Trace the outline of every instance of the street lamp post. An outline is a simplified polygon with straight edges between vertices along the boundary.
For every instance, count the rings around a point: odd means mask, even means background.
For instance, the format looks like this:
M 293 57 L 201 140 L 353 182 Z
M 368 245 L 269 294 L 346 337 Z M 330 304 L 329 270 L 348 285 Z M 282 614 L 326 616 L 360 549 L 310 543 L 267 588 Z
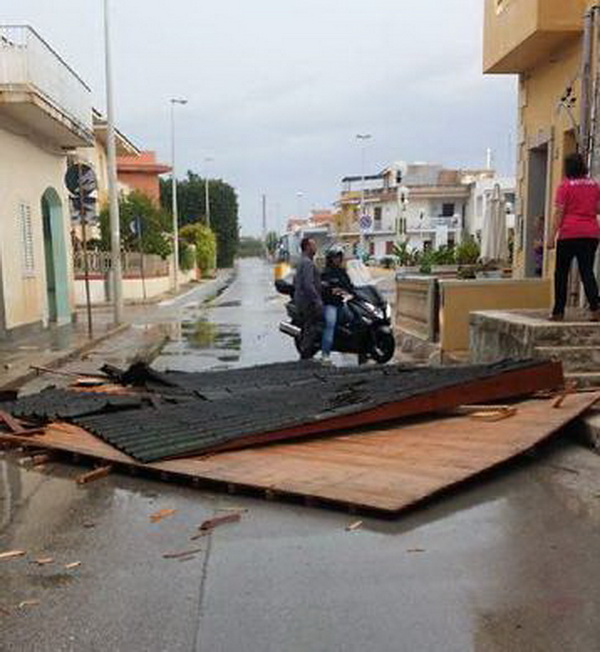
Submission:
M 117 325 L 123 322 L 123 313 L 122 272 L 119 204 L 117 170 L 113 89 L 111 44 L 110 33 L 110 15 L 109 0 L 104 0 L 104 20 L 106 95 L 107 113 L 107 162 L 109 201 L 111 257 L 114 321 Z
M 365 243 L 364 230 L 362 227 L 362 222 L 365 210 L 366 178 L 365 170 L 366 166 L 366 146 L 368 141 L 372 138 L 371 134 L 357 134 L 356 138 L 361 144 L 361 174 L 362 182 L 360 206 L 359 226 L 360 230 L 360 242 L 361 254 L 365 255 Z
M 173 288 L 176 293 L 179 288 L 179 278 L 178 271 L 179 263 L 178 218 L 177 184 L 176 169 L 175 121 L 175 105 L 183 105 L 187 104 L 187 100 L 179 98 L 173 98 L 170 100 L 171 106 L 171 148 L 172 170 L 172 209 L 173 231 Z

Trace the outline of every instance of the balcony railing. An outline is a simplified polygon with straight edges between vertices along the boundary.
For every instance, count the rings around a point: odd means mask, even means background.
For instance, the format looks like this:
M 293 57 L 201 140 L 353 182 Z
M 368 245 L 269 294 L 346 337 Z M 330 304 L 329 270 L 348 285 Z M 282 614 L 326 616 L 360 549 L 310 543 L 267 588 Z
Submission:
M 17 91 L 24 90 L 33 90 L 57 110 L 75 122 L 77 126 L 91 133 L 92 123 L 91 91 L 77 74 L 31 27 L 23 25 L 0 26 L 0 89 Z
M 438 228 L 445 227 L 452 231 L 458 231 L 462 229 L 462 218 L 458 215 L 450 217 L 442 216 L 428 217 L 418 220 L 409 220 L 408 228 L 408 232 L 434 231 Z

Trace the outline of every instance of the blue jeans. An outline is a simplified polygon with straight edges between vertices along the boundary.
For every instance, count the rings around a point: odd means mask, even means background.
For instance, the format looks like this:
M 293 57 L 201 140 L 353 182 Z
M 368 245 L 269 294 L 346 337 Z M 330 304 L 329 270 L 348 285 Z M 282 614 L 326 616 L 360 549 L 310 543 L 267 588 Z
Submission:
M 324 317 L 325 325 L 322 337 L 322 346 L 321 346 L 323 355 L 328 356 L 331 352 L 333 345 L 338 313 L 338 308 L 333 305 L 324 305 Z

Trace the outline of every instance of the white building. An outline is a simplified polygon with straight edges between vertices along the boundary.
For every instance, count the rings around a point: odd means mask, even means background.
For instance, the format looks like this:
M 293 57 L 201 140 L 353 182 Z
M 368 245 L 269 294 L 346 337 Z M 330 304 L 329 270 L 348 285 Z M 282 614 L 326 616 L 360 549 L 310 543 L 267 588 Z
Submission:
M 340 238 L 352 244 L 358 243 L 361 237 L 360 214 L 363 205 L 363 235 L 369 254 L 378 258 L 393 253 L 395 242 L 407 239 L 412 250 L 432 249 L 459 244 L 464 236 L 466 219 L 471 195 L 470 182 L 491 175 L 490 171 L 468 171 L 447 169 L 440 165 L 423 163 L 406 164 L 397 162 L 378 174 L 364 177 L 347 177 L 343 179 L 344 188 L 338 203 L 341 213 L 341 223 Z M 464 178 L 469 178 L 469 183 L 465 183 Z
M 70 321 L 74 310 L 74 297 L 68 196 L 64 184 L 68 153 L 78 148 L 94 146 L 90 89 L 68 65 L 32 28 L 25 26 L 2 26 L 0 32 L 0 226 L 0 337 L 29 328 Z

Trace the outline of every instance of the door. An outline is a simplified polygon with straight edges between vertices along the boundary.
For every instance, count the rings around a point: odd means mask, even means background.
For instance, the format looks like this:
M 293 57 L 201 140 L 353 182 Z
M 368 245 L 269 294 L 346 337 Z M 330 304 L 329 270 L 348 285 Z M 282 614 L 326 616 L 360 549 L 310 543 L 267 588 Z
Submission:
M 55 190 L 50 188 L 43 195 L 41 204 L 42 210 L 46 283 L 46 290 L 49 322 L 66 323 L 70 320 L 68 281 L 67 248 L 61 200 Z
M 545 226 L 550 218 L 550 213 L 548 205 L 548 195 L 549 147 L 547 143 L 539 147 L 530 150 L 528 165 L 528 193 L 527 214 L 524 227 L 525 276 L 529 278 L 540 276 L 544 266 L 543 259 L 545 250 L 544 245 L 544 236 Z

